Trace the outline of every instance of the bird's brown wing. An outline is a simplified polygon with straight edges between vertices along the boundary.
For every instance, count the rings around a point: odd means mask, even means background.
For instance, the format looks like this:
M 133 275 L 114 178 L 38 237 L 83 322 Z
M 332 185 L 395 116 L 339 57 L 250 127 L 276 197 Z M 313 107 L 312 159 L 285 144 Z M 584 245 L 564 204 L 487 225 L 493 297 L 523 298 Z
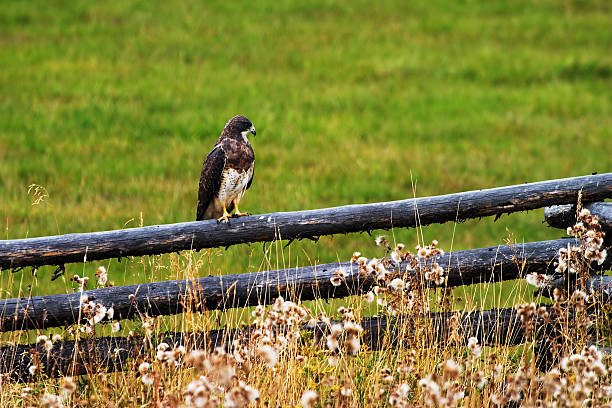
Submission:
M 217 146 L 207 156 L 203 164 L 199 184 L 197 215 L 196 220 L 203 220 L 205 215 L 206 210 L 216 194 L 218 193 L 222 179 L 222 175 L 226 162 L 226 155 L 221 146 Z

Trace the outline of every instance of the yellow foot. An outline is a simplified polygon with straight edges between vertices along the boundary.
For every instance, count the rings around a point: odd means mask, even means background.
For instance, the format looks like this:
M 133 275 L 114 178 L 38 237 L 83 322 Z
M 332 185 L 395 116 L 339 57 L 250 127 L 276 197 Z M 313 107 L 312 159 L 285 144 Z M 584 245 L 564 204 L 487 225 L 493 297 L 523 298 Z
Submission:
M 240 211 L 238 207 L 238 202 L 239 201 L 235 200 L 233 202 L 235 209 L 234 213 L 234 217 L 248 216 L 251 214 L 244 212 L 246 213 L 240 212 Z
M 217 219 L 218 224 L 219 223 L 223 221 L 224 221 L 227 223 L 229 223 L 229 218 L 231 218 L 231 216 L 227 211 L 225 207 L 223 209 L 223 215 Z

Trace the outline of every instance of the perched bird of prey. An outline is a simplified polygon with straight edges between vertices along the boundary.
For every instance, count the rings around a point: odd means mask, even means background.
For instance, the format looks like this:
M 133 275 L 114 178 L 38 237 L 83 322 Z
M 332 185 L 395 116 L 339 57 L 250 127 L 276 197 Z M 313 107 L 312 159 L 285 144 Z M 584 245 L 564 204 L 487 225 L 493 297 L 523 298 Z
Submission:
M 255 128 L 249 119 L 239 114 L 228 121 L 214 147 L 204 161 L 199 183 L 198 203 L 196 220 L 211 219 L 216 218 L 218 222 L 224 221 L 229 222 L 230 212 L 235 208 L 235 216 L 244 216 L 250 214 L 240 212 L 238 206 L 240 200 L 245 192 L 251 185 L 254 172 L 254 151 L 247 137 L 248 134 L 256 134 Z

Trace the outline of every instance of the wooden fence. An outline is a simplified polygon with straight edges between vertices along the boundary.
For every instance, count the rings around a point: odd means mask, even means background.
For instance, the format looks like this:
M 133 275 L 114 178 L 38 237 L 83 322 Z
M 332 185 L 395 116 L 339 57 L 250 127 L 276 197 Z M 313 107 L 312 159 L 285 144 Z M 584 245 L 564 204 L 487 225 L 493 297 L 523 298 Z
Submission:
M 14 240 L 0 241 L 0 268 L 13 270 L 44 265 L 58 265 L 58 272 L 64 263 L 171 252 L 261 241 L 311 239 L 323 235 L 423 225 L 503 214 L 556 205 L 545 212 L 547 222 L 554 227 L 563 229 L 575 221 L 575 204 L 580 194 L 584 203 L 600 218 L 603 228 L 612 232 L 612 205 L 601 201 L 612 196 L 612 173 L 608 173 L 439 196 L 363 205 L 354 205 L 317 210 L 267 214 L 234 219 L 227 225 L 212 220 L 111 231 Z M 104 288 L 77 293 L 0 300 L 0 331 L 39 329 L 81 323 L 80 300 L 82 294 L 90 300 L 114 309 L 114 321 L 141 315 L 156 316 L 176 314 L 188 310 L 201 311 L 267 304 L 279 296 L 300 300 L 336 298 L 363 293 L 374 285 L 373 278 L 358 274 L 357 266 L 347 261 L 343 262 L 262 272 Z M 0 374 L 8 374 L 16 380 L 32 380 L 28 368 L 35 360 L 40 371 L 50 376 L 83 374 L 87 370 L 117 370 L 126 366 L 128 358 L 147 351 L 140 338 L 114 338 L 82 339 L 78 344 L 70 341 L 56 342 L 50 352 L 44 352 L 38 344 L 5 346 L 0 349 Z M 520 278 L 531 272 L 552 273 L 554 260 L 573 238 L 449 252 L 435 260 L 446 269 L 445 287 L 494 282 Z M 467 331 L 486 344 L 493 344 L 499 337 L 513 345 L 523 341 L 516 312 L 512 308 L 466 313 L 459 316 Z M 167 334 L 158 338 L 195 347 L 225 344 L 238 333 L 248 332 L 248 328 L 200 333 Z M 402 321 L 370 318 L 362 322 L 365 329 L 364 344 L 375 349 L 384 331 L 387 335 Z M 593 284 L 607 300 L 612 292 L 607 277 L 593 279 Z M 448 314 L 432 313 L 428 317 L 441 332 L 447 326 Z M 339 267 L 347 273 L 341 286 L 332 286 L 330 279 Z M 592 265 L 599 271 L 612 267 L 612 256 L 601 265 Z M 322 332 L 325 328 L 303 326 L 304 330 Z M 509 339 L 498 333 L 514 333 Z

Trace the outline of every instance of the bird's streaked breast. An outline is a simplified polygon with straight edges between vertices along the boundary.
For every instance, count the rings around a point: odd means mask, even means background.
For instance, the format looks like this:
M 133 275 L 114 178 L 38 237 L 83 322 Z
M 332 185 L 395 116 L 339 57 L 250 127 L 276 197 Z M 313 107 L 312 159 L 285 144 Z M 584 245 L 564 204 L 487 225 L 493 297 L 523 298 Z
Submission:
M 220 201 L 228 205 L 233 200 L 237 198 L 240 199 L 245 191 L 252 174 L 252 169 L 245 171 L 239 171 L 233 168 L 224 169 L 218 196 Z

